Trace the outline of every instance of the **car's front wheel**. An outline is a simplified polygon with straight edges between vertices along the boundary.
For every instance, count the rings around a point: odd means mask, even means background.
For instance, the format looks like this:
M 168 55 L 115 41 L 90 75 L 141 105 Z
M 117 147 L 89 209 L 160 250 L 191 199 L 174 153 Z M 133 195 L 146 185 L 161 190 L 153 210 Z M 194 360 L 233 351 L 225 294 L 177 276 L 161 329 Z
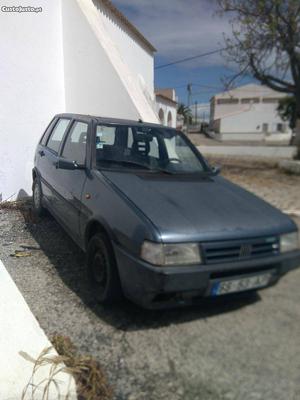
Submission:
M 33 208 L 35 213 L 39 216 L 43 216 L 45 213 L 45 209 L 42 205 L 42 192 L 40 183 L 38 179 L 39 178 L 35 178 L 33 182 L 33 189 L 32 187 L 33 193 Z
M 98 233 L 92 237 L 88 245 L 87 256 L 87 264 L 90 281 L 94 296 L 99 303 L 108 304 L 118 301 L 122 296 L 122 291 L 115 258 L 112 247 L 106 236 L 102 233 Z

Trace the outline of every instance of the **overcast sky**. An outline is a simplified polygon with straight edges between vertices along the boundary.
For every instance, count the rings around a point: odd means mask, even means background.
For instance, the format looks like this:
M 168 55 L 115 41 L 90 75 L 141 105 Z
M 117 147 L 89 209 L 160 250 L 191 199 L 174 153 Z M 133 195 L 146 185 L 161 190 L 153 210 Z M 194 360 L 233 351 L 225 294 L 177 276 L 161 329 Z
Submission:
M 230 34 L 231 29 L 227 20 L 216 15 L 216 0 L 113 0 L 113 2 L 158 50 L 154 61 L 157 66 L 183 58 L 215 50 L 224 47 L 223 34 Z M 217 87 L 213 89 L 194 85 L 193 89 L 194 95 L 192 100 L 201 102 L 208 101 L 211 96 L 222 89 L 221 79 L 224 75 L 233 74 L 232 70 L 226 69 L 226 62 L 220 53 L 171 67 L 155 70 L 155 83 L 157 87 L 175 87 L 181 101 L 186 102 L 186 86 L 188 82 Z

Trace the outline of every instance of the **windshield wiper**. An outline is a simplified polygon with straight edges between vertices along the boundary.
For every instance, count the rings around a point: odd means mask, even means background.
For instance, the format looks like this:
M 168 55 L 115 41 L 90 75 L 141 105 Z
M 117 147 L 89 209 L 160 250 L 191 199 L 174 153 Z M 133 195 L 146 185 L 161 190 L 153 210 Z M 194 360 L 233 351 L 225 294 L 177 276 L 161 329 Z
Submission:
M 156 172 L 160 172 L 173 175 L 173 173 L 167 170 L 160 168 L 155 167 L 153 168 L 150 166 L 146 164 L 141 163 L 136 161 L 131 160 L 127 160 L 109 159 L 101 159 L 103 160 L 99 160 L 99 162 L 103 162 L 121 164 L 125 164 L 137 166 L 141 167 L 150 171 Z

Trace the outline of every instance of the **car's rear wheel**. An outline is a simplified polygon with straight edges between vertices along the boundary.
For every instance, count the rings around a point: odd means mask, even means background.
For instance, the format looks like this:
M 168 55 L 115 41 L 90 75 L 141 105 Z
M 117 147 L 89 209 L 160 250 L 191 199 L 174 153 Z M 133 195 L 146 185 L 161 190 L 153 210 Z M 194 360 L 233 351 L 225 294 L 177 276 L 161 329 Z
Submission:
M 32 187 L 33 193 L 33 198 L 32 196 L 33 202 L 33 208 L 35 213 L 39 216 L 43 216 L 45 213 L 45 209 L 42 205 L 42 197 L 43 197 L 40 183 L 38 179 L 39 178 L 35 178 L 33 182 L 33 189 Z
M 98 233 L 92 237 L 88 245 L 87 256 L 87 264 L 89 277 L 94 296 L 98 302 L 105 304 L 109 304 L 120 300 L 122 296 L 122 291 L 115 258 L 112 247 L 106 236 L 102 233 Z

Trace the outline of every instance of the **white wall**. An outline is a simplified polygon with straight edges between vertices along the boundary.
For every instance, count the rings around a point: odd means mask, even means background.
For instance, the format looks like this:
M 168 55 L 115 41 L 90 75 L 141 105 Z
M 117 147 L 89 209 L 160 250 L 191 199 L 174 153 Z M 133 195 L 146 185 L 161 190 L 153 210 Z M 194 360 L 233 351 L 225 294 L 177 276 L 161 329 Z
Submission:
M 264 104 L 261 103 L 257 104 L 248 105 L 247 111 L 225 116 L 226 117 L 221 118 L 220 129 L 220 133 L 224 134 L 229 133 L 263 133 L 263 124 L 268 124 L 269 133 L 277 131 L 277 124 L 284 123 L 279 116 L 276 110 L 276 104 Z M 291 133 L 288 127 L 287 128 L 287 133 Z M 287 125 L 288 125 L 286 121 L 285 123 Z
M 55 113 L 61 112 L 64 108 L 64 88 L 62 70 L 61 22 L 60 5 L 60 0 L 30 0 L 30 6 L 43 8 L 42 13 L 5 13 L 0 11 L 0 118 L 0 196 L 4 200 L 11 196 L 16 197 L 22 189 L 29 193 L 31 192 L 31 172 L 35 147 L 46 126 Z M 14 0 L 7 0 L 0 5 L 13 6 L 18 6 Z
M 128 94 L 119 77 L 117 71 L 113 68 L 107 55 L 90 26 L 88 21 L 75 0 L 63 0 L 62 7 L 63 33 L 64 69 L 65 83 L 66 111 L 74 113 L 92 114 L 107 117 L 130 118 L 138 120 L 139 113 Z
M 0 142 L 0 200 L 14 199 L 21 195 L 31 194 L 31 173 L 35 147 L 45 128 L 55 114 L 67 111 L 72 112 L 94 114 L 113 117 L 139 119 L 151 122 L 158 122 L 153 100 L 146 94 L 138 71 L 144 71 L 144 79 L 148 86 L 153 85 L 153 61 L 144 48 L 138 48 L 126 34 L 122 35 L 116 28 L 110 27 L 106 16 L 98 11 L 92 0 L 31 0 L 30 7 L 42 7 L 42 13 L 5 13 L 0 11 Z M 6 0 L 5 6 L 16 6 L 15 0 Z M 131 70 L 136 60 L 141 60 L 136 63 L 135 69 Z
M 217 132 L 221 134 L 222 140 L 259 140 L 263 139 L 270 140 L 284 141 L 288 142 L 291 136 L 291 131 L 287 122 L 282 120 L 278 114 L 277 110 L 279 99 L 286 96 L 285 94 L 277 92 L 263 85 L 250 84 L 216 95 L 211 101 L 211 127 Z M 282 124 L 285 128 L 282 134 L 278 128 L 277 124 Z M 226 102 L 231 101 L 231 104 L 223 104 L 218 102 Z
M 79 65 L 78 70 L 74 64 L 71 68 L 74 74 L 71 80 L 75 85 L 83 75 L 78 72 L 86 73 L 91 73 L 89 80 L 94 81 L 95 85 L 91 89 L 103 93 L 107 97 L 101 101 L 103 105 L 107 104 L 105 111 L 108 116 L 116 116 L 137 119 L 141 118 L 144 122 L 159 122 L 154 109 L 152 99 L 141 83 L 141 78 L 136 72 L 129 67 L 134 62 L 133 58 L 130 63 L 125 60 L 120 50 L 121 46 L 128 47 L 128 41 L 121 45 L 115 41 L 107 28 L 104 15 L 100 12 L 98 2 L 91 0 L 64 0 L 63 4 L 64 16 L 63 21 L 69 21 L 69 27 L 74 33 L 73 45 L 82 50 L 82 46 L 90 45 L 87 51 L 91 57 L 89 63 L 95 63 L 92 66 L 88 64 L 83 67 Z M 77 28 L 89 41 L 83 42 L 76 33 Z M 85 26 L 78 10 L 74 3 L 77 3 L 87 22 Z M 131 113 L 131 102 L 135 106 L 135 111 Z M 144 54 L 144 50 L 140 47 L 140 55 Z M 106 68 L 106 56 L 110 66 Z M 85 107 L 93 107 L 90 101 Z M 76 18 L 74 24 L 70 15 Z M 73 84 L 68 86 L 73 90 Z M 94 53 L 100 52 L 98 57 Z M 120 36 L 118 40 L 124 40 Z M 138 52 L 135 56 L 139 57 Z M 97 47 L 95 39 L 98 43 Z M 102 74 L 101 78 L 98 76 Z
M 176 128 L 177 113 L 177 109 L 175 105 L 172 105 L 168 102 L 159 97 L 157 97 L 156 102 L 156 109 L 158 116 L 161 109 L 162 111 L 164 116 L 163 121 L 159 121 L 159 123 L 161 123 L 164 125 L 168 126 L 168 115 L 170 111 L 172 118 L 172 120 L 171 127 Z
M 146 87 L 149 95 L 153 98 L 154 90 L 154 59 L 153 54 L 150 50 L 146 49 L 144 45 L 132 37 L 132 33 L 123 25 L 121 28 L 120 23 L 112 13 L 111 11 L 106 8 L 101 8 L 100 11 L 103 17 L 103 21 L 106 28 L 117 47 L 124 61 L 135 74 L 142 77 L 141 80 L 144 81 Z

